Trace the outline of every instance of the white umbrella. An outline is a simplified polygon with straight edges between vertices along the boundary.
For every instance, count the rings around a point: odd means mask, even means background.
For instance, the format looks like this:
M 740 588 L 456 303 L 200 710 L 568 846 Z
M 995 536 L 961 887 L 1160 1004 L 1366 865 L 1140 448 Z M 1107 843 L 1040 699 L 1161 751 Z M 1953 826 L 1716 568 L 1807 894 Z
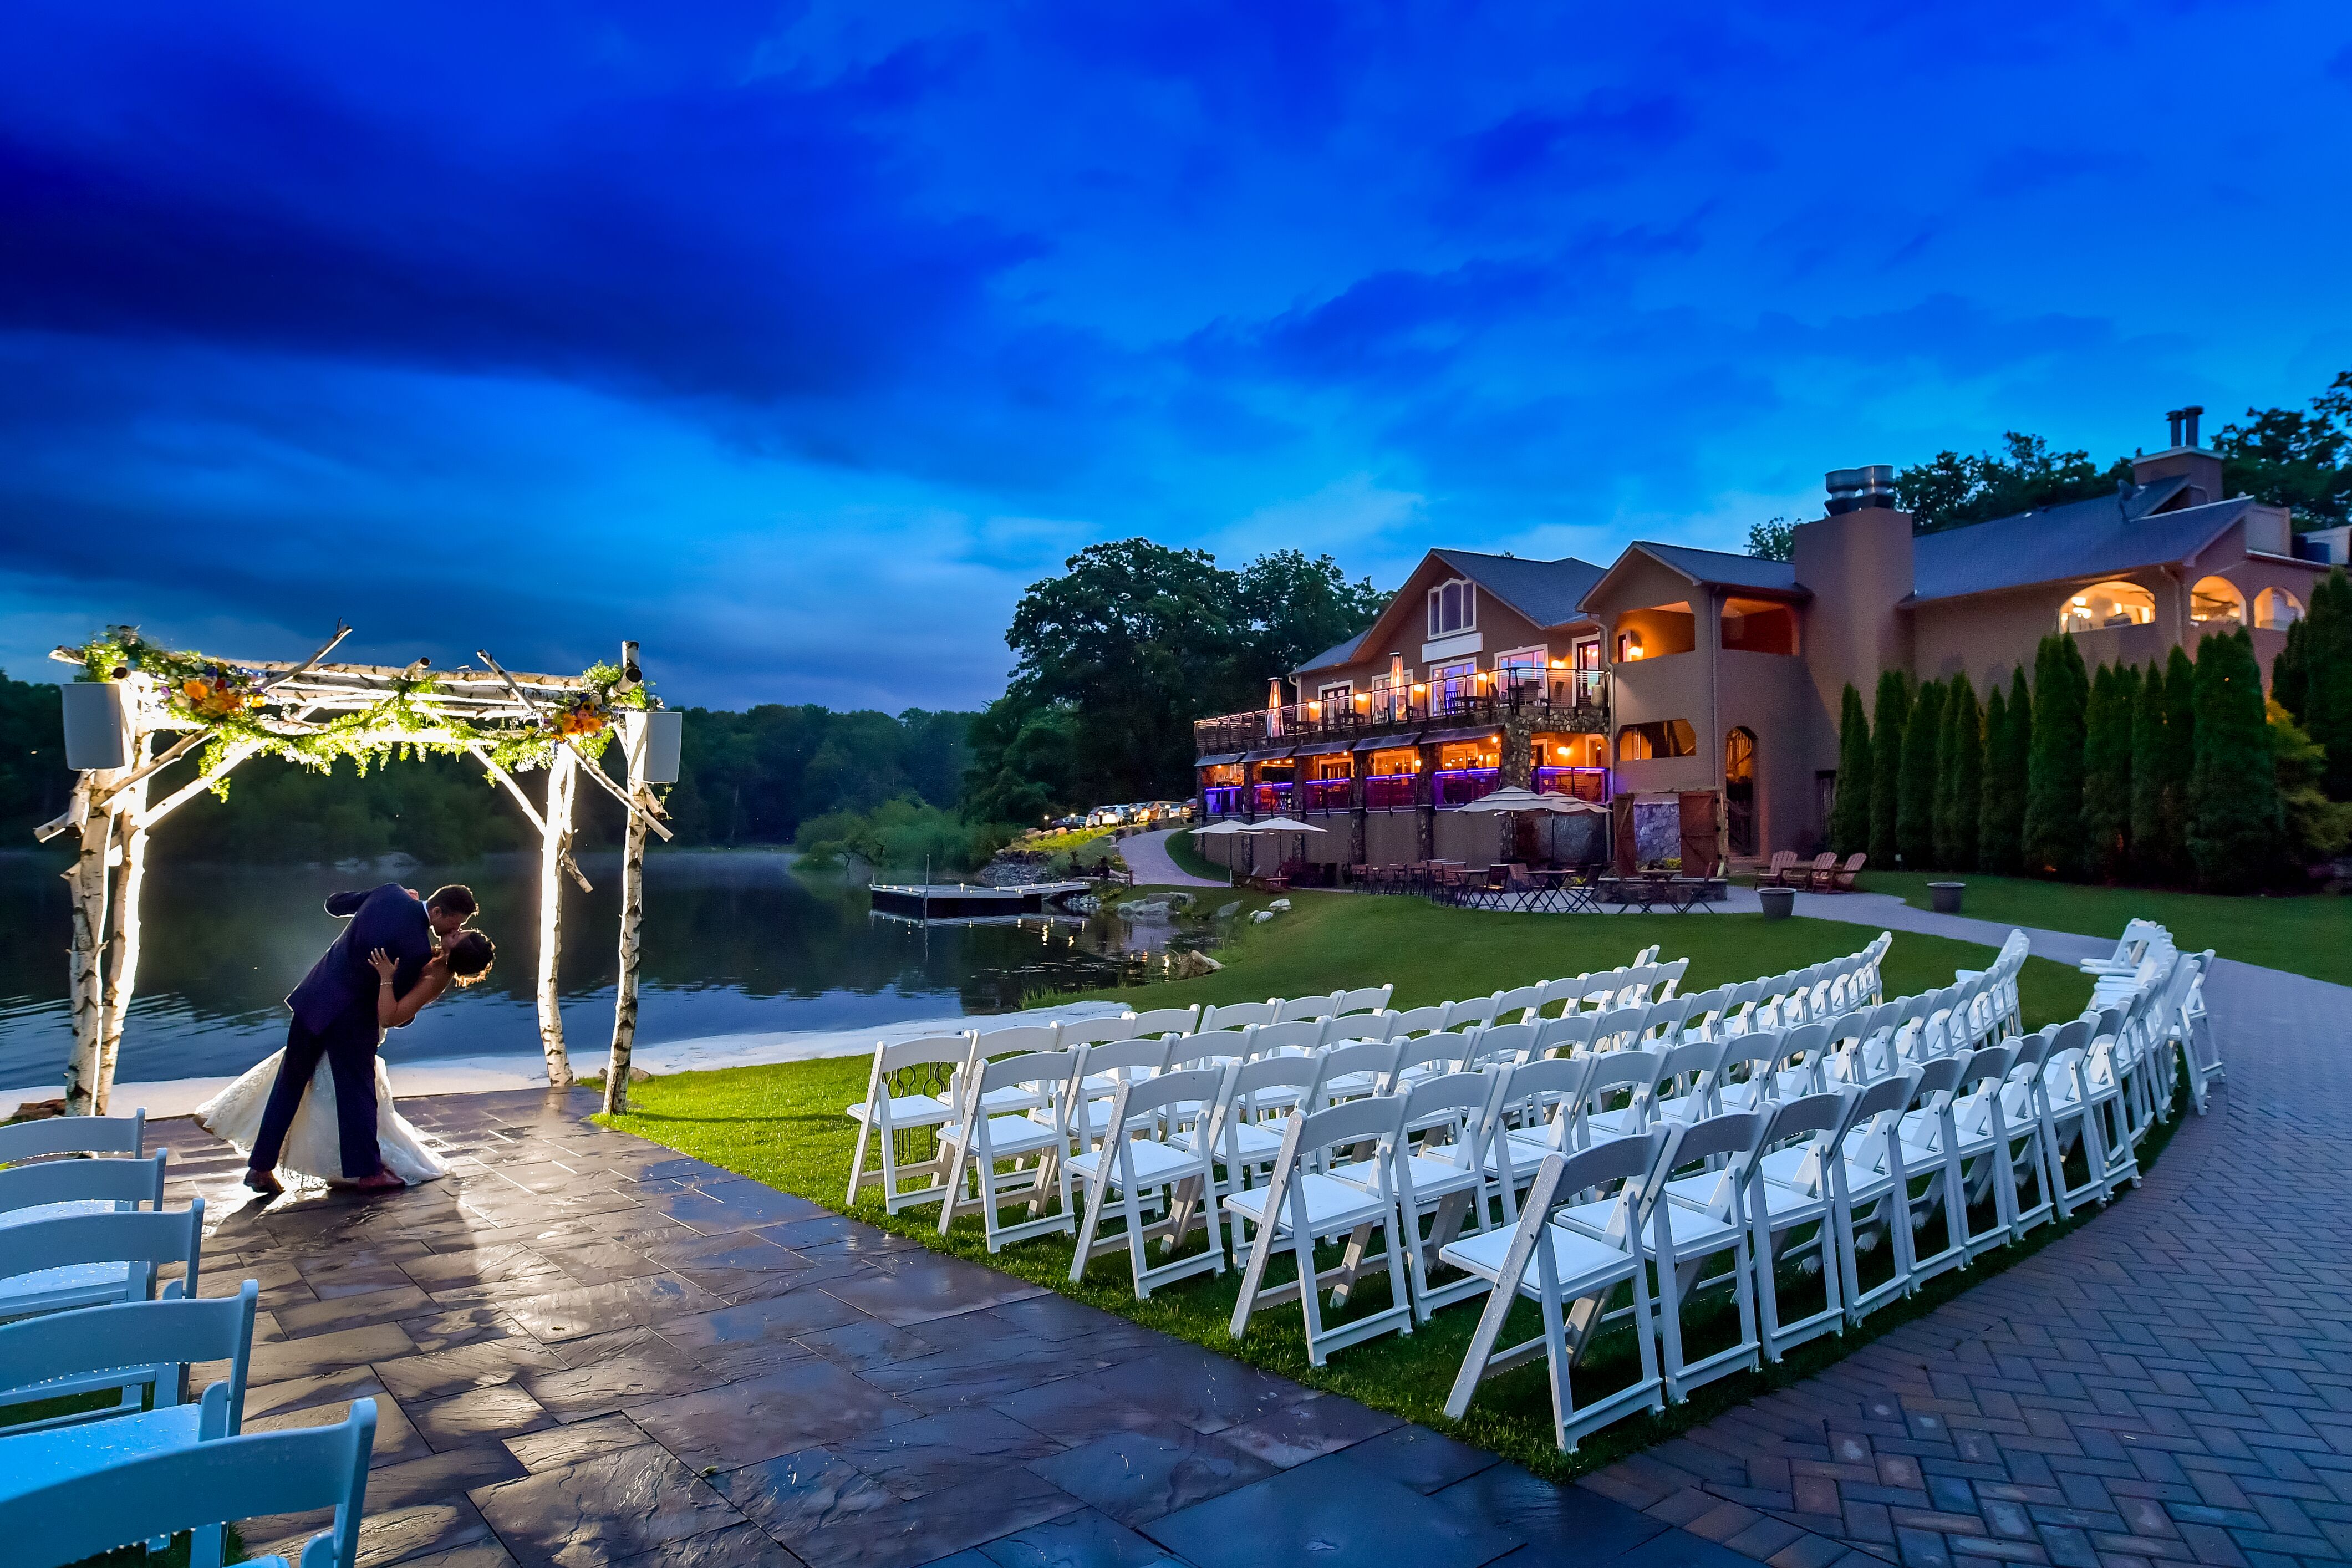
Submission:
M 1241 826 L 1238 831 L 1248 833 L 1325 833 L 1326 829 L 1285 816 L 1277 816 Z
M 1465 812 L 1496 813 L 1540 812 L 1556 814 L 1606 813 L 1606 808 L 1589 802 L 1554 794 L 1540 794 L 1518 787 L 1498 789 L 1457 809 Z
M 1248 825 L 1231 819 L 1222 819 L 1205 826 L 1190 829 L 1190 833 L 1194 837 L 1213 836 L 1229 836 L 1251 831 Z

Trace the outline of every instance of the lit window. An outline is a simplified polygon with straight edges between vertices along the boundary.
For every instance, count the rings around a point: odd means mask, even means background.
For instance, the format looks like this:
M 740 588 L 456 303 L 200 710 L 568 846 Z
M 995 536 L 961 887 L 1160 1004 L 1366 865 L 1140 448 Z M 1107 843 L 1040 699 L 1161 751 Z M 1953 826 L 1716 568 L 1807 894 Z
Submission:
M 2196 583 L 2190 590 L 2190 616 L 2194 622 L 2230 621 L 2244 622 L 2245 605 L 2242 593 L 2232 584 L 2221 576 L 2208 576 Z
M 2305 606 L 2293 594 L 2284 589 L 2273 587 L 2265 589 L 2256 597 L 2254 624 L 2258 628 L 2284 630 L 2304 618 Z
M 1620 662 L 1638 660 L 1643 657 L 1643 647 L 1641 634 L 1637 631 L 1626 631 L 1619 634 L 1617 641 L 1617 658 Z
M 1627 762 L 1696 755 L 1696 736 L 1692 724 L 1680 719 L 1624 725 L 1618 735 L 1618 760 Z
M 2126 581 L 2109 581 L 2081 590 L 2070 596 L 2060 611 L 2059 630 L 2070 633 L 2116 626 L 2152 624 L 2155 616 L 2155 602 L 2150 591 Z

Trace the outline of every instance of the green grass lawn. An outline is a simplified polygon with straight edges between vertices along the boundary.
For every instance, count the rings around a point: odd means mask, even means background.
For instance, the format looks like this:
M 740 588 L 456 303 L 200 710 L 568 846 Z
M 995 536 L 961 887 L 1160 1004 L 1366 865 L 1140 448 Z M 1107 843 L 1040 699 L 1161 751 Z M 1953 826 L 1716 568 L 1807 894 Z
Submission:
M 1197 842 L 1188 829 L 1179 828 L 1162 841 L 1169 857 L 1178 868 L 1194 877 L 1222 882 L 1228 881 L 1230 874 L 1228 868 L 1210 860 L 1198 850 Z
M 2185 951 L 2214 950 L 2221 956 L 2342 984 L 2352 984 L 2352 899 L 2322 895 L 2286 897 L 2231 897 L 1969 874 L 1952 879 L 1967 882 L 1963 912 L 1969 917 L 2098 937 L 2116 938 L 2132 917 L 2153 919 L 2166 925 Z M 1915 908 L 1928 909 L 1927 881 L 1948 879 L 1934 874 L 1867 870 L 1860 878 L 1863 891 L 1895 893 Z
M 1685 992 L 1854 952 L 1871 934 L 1862 928 L 1808 920 L 1767 923 L 1759 916 L 1517 916 L 1444 909 L 1413 899 L 1299 895 L 1292 910 L 1264 925 L 1242 924 L 1216 975 L 1116 993 L 1137 1005 L 1263 998 L 1394 980 L 1399 1006 L 1487 993 L 1500 986 L 1619 964 L 1652 941 L 1692 960 Z M 1239 1342 L 1225 1329 L 1239 1285 L 1236 1272 L 1186 1280 L 1134 1301 L 1124 1252 L 1097 1259 L 1076 1286 L 1066 1278 L 1073 1244 L 1049 1237 L 988 1255 L 974 1218 L 939 1237 L 934 1208 L 886 1217 L 871 1186 L 845 1213 L 939 1249 L 978 1260 L 1144 1324 L 1304 1382 L 1436 1426 L 1559 1479 L 1594 1467 L 1835 1361 L 1860 1339 L 1816 1340 L 1774 1369 L 1720 1381 L 1665 1415 L 1626 1422 L 1588 1439 L 1572 1458 L 1552 1446 L 1546 1368 L 1538 1362 L 1486 1384 L 1465 1422 L 1447 1422 L 1441 1408 L 1480 1309 L 1463 1302 L 1409 1337 L 1386 1336 L 1335 1354 L 1325 1369 L 1309 1366 L 1295 1305 L 1263 1310 Z M 863 1095 L 869 1064 L 864 1058 L 662 1076 L 634 1088 L 635 1110 L 602 1121 L 829 1206 L 841 1208 L 855 1139 L 843 1108 Z M 1898 932 L 1885 968 L 1889 994 L 1948 984 L 1954 967 L 1980 967 L 1990 949 Z M 2074 1014 L 2087 997 L 2087 980 L 2055 964 L 2029 961 L 2022 987 L 2030 1023 Z M 1871 1336 L 1917 1314 L 2031 1248 L 2011 1248 L 1869 1320 Z M 1629 1336 L 1600 1341 L 1577 1379 L 1582 1398 L 1623 1384 L 1634 1365 Z M 1362 1287 L 1342 1319 L 1388 1303 L 1384 1279 Z M 1800 1310 L 1819 1282 L 1791 1276 L 1786 1310 Z M 1523 1306 L 1509 1331 L 1514 1340 L 1532 1332 L 1532 1309 Z M 1706 1348 L 1708 1328 L 1695 1320 L 1694 1354 Z M 1264 907 L 1265 896 L 1239 894 L 1247 908 Z M 1716 1314 L 1715 1330 L 1728 1333 L 1728 1313 Z

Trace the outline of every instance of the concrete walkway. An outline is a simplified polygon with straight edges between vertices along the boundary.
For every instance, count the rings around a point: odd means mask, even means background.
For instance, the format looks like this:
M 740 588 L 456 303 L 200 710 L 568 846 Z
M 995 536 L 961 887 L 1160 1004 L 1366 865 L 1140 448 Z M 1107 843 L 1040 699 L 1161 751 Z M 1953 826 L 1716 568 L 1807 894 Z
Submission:
M 1119 841 L 1117 846 L 1136 883 L 1184 888 L 1223 888 L 1230 884 L 1192 875 L 1179 868 L 1167 851 L 1166 843 L 1175 833 L 1188 830 L 1175 829 L 1139 834 Z

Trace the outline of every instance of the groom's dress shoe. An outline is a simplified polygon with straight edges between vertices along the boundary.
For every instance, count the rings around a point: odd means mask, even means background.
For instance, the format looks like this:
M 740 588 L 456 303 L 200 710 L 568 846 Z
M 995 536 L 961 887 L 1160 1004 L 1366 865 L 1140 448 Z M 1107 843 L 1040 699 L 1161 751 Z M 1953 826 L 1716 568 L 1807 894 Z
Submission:
M 249 1168 L 243 1178 L 243 1185 L 256 1192 L 271 1195 L 282 1194 L 283 1186 L 271 1171 Z
M 382 1192 L 404 1189 L 407 1184 L 401 1178 L 387 1170 L 380 1169 L 376 1173 L 344 1184 L 351 1190 L 361 1192 Z

